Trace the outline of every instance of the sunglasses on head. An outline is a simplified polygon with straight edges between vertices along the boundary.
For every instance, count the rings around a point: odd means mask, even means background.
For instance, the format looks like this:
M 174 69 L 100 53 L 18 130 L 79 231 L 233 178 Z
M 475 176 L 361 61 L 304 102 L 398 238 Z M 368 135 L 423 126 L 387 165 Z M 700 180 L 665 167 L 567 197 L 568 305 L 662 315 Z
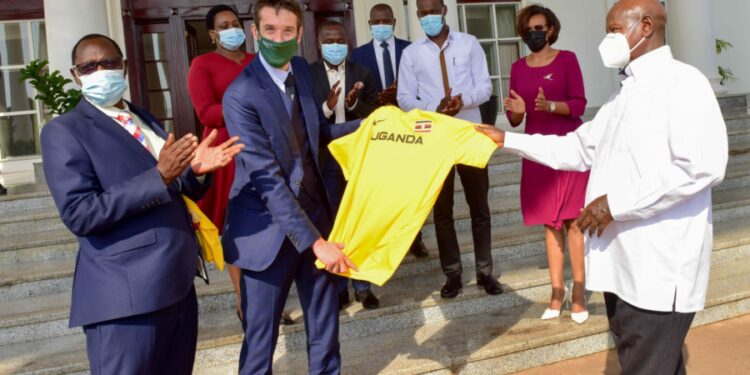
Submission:
M 92 61 L 80 63 L 73 66 L 73 69 L 75 69 L 79 76 L 86 75 L 90 74 L 98 70 L 99 65 L 100 66 L 107 70 L 123 69 L 123 57 L 116 57 L 114 58 L 107 58 L 97 61 Z

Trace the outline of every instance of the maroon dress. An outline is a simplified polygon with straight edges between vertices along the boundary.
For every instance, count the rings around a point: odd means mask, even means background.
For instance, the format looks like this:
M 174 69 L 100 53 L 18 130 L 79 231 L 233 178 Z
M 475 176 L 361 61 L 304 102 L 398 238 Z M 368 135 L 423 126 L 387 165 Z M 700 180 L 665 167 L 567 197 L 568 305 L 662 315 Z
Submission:
M 564 135 L 577 129 L 583 123 L 579 117 L 583 115 L 586 105 L 586 100 L 582 75 L 575 53 L 568 51 L 560 51 L 551 63 L 542 67 L 530 67 L 524 58 L 519 59 L 511 67 L 510 88 L 520 95 L 526 103 L 526 121 L 525 130 L 526 134 Z M 522 171 L 520 192 L 521 208 L 525 225 L 534 225 L 545 224 L 558 229 L 562 228 L 563 221 L 577 218 L 584 205 L 586 187 L 588 182 L 589 172 L 557 171 L 532 161 L 524 159 L 522 163 Z M 546 112 L 536 112 L 535 101 L 541 86 L 548 101 L 566 102 L 570 109 L 571 114 L 567 116 Z M 509 111 L 506 116 L 512 116 Z
M 213 145 L 218 145 L 230 139 L 224 122 L 222 108 L 222 98 L 227 88 L 242 71 L 252 60 L 255 55 L 246 53 L 241 65 L 215 52 L 210 52 L 194 58 L 191 64 L 188 77 L 188 90 L 197 115 L 203 127 L 202 132 L 205 138 L 214 128 L 219 132 Z M 213 172 L 211 186 L 198 205 L 222 233 L 229 193 L 233 180 L 235 168 L 235 164 L 233 160 L 225 167 Z

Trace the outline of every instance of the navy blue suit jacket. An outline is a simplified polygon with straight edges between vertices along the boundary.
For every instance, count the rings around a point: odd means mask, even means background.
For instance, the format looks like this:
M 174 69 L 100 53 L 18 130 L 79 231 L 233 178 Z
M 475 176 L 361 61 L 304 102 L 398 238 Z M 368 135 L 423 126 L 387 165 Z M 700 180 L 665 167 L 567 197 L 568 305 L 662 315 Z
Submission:
M 223 97 L 223 108 L 226 125 L 230 136 L 238 136 L 246 146 L 236 159 L 235 178 L 231 189 L 222 243 L 224 248 L 225 260 L 241 268 L 254 271 L 263 271 L 273 263 L 286 237 L 300 253 L 307 249 L 330 228 L 320 228 L 318 223 L 313 223 L 297 201 L 303 176 L 303 156 L 294 137 L 291 120 L 284 103 L 284 94 L 274 82 L 258 57 L 251 62 L 228 88 Z M 315 100 L 307 62 L 302 57 L 293 57 L 291 63 L 310 148 L 318 178 L 322 179 L 320 153 L 320 147 L 326 147 L 330 140 L 354 131 L 359 125 L 359 120 L 333 126 L 327 122 Z M 334 200 L 326 186 L 326 199 L 329 203 Z
M 196 271 L 199 249 L 181 194 L 198 201 L 208 186 L 199 182 L 190 170 L 166 187 L 156 167 L 158 161 L 126 130 L 87 101 L 82 99 L 76 108 L 45 125 L 41 134 L 42 152 L 46 179 L 63 222 L 78 239 L 79 247 L 73 284 L 70 326 L 74 327 L 156 311 L 182 300 L 191 289 Z M 153 116 L 131 105 L 130 109 L 159 135 L 166 138 L 164 130 Z
M 358 64 L 366 66 L 370 69 L 375 80 L 375 86 L 379 92 L 383 90 L 379 69 L 375 53 L 375 48 L 372 39 L 371 41 L 353 50 L 351 55 L 350 60 Z M 403 50 L 410 45 L 410 42 L 402 39 L 394 38 L 396 42 L 395 48 L 396 54 L 396 65 L 394 74 L 394 78 L 397 79 L 398 75 L 398 71 Z

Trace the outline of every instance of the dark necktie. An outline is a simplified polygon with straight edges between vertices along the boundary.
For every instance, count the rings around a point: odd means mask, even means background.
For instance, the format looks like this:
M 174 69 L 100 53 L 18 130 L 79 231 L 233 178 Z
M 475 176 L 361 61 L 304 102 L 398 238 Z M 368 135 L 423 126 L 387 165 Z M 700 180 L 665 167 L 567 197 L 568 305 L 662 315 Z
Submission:
M 382 54 L 383 58 L 383 63 L 385 83 L 385 88 L 389 87 L 393 85 L 395 79 L 393 66 L 389 49 L 388 50 L 389 44 L 384 41 L 379 45 L 384 49 Z
M 296 91 L 295 90 L 295 79 L 293 75 L 294 74 L 290 72 L 287 77 L 284 83 L 285 87 L 285 92 L 286 94 L 289 98 L 292 103 L 294 103 Z

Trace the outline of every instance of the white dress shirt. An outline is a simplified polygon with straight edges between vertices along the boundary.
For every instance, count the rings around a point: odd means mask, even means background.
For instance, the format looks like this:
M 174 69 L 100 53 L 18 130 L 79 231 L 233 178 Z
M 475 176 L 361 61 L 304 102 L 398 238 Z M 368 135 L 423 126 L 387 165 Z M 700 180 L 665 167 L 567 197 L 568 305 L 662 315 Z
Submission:
M 454 117 L 481 124 L 480 105 L 488 101 L 492 93 L 492 85 L 489 75 L 485 54 L 475 36 L 451 30 L 447 39 L 441 48 L 445 50 L 446 69 L 452 97 L 462 93 L 463 109 Z M 413 43 L 403 51 L 398 76 L 398 90 L 397 97 L 400 108 L 405 111 L 416 109 L 435 111 L 445 95 L 440 60 L 440 48 L 426 37 Z
M 331 88 L 338 82 L 340 91 L 336 105 L 332 111 L 328 106 L 327 101 L 322 102 L 322 107 L 325 118 L 330 118 L 335 112 L 335 119 L 334 121 L 337 125 L 346 121 L 345 97 L 346 93 L 345 68 L 346 62 L 341 63 L 338 67 L 332 68 L 323 61 L 323 65 L 325 68 L 329 84 L 329 88 Z
M 384 48 L 379 44 L 383 43 L 376 40 L 374 38 L 372 42 L 374 47 L 375 55 L 379 71 L 380 78 L 383 89 L 387 88 L 385 76 L 384 71 L 383 52 Z M 388 44 L 388 49 L 390 54 L 394 77 L 397 78 L 396 52 L 395 43 L 396 45 L 395 37 L 392 37 L 384 41 Z
M 706 77 L 696 69 L 674 59 L 669 47 L 665 46 L 649 53 L 630 63 L 621 88 L 601 109 L 592 121 L 563 137 L 506 133 L 504 149 L 559 170 L 591 170 L 586 196 L 586 203 L 606 194 L 614 221 L 605 229 L 601 237 L 586 237 L 586 286 L 588 290 L 612 292 L 633 306 L 654 311 L 694 312 L 704 309 L 713 241 L 711 188 L 723 180 L 728 158 L 728 145 L 726 128 L 717 100 Z

